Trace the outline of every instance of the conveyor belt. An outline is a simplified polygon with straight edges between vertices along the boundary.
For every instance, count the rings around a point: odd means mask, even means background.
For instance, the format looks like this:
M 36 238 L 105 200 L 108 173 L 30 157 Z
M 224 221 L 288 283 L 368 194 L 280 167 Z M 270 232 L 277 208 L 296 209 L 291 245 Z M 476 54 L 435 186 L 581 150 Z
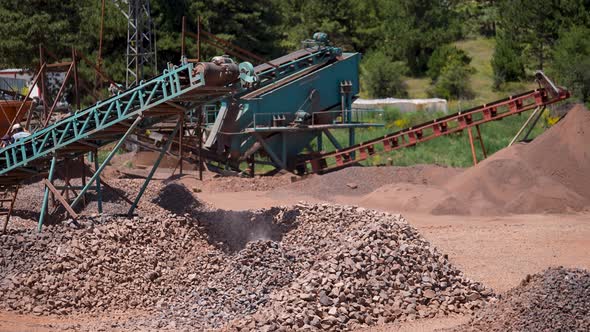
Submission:
M 381 152 L 388 152 L 412 146 L 430 140 L 489 122 L 494 121 L 539 107 L 543 107 L 569 98 L 570 94 L 567 90 L 557 88 L 545 75 L 540 72 L 536 76 L 542 88 L 527 92 L 446 116 L 411 127 L 403 129 L 369 141 L 361 143 L 342 149 L 316 155 L 299 163 L 299 169 L 306 173 L 321 173 L 337 169 L 357 163 Z

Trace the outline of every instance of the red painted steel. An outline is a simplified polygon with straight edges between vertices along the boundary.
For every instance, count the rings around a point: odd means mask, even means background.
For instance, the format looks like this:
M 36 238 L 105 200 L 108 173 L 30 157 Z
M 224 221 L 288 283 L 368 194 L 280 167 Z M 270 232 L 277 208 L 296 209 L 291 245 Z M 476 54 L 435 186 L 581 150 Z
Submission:
M 570 98 L 570 93 L 566 90 L 560 89 L 556 94 L 544 87 L 497 101 L 420 124 L 413 127 L 400 130 L 372 140 L 354 145 L 341 150 L 336 150 L 311 157 L 300 164 L 306 173 L 320 173 L 344 167 L 366 159 L 371 156 L 379 153 L 377 147 L 382 147 L 383 153 L 408 147 L 442 136 L 458 132 L 487 122 L 499 120 L 505 117 L 521 113 L 534 108 L 548 105 Z

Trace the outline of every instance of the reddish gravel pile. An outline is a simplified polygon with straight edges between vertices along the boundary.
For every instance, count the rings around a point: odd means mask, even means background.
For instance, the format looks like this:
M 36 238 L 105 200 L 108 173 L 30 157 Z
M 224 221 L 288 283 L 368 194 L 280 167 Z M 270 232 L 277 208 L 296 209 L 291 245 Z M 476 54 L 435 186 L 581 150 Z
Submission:
M 306 179 L 278 189 L 272 192 L 273 197 L 292 194 L 293 192 L 314 197 L 321 199 L 330 199 L 336 196 L 355 196 L 367 194 L 385 185 L 399 183 L 409 183 L 419 185 L 433 185 L 437 186 L 446 182 L 449 178 L 462 172 L 462 169 L 432 165 L 419 165 L 411 167 L 349 167 L 342 170 L 324 175 L 313 175 Z
M 131 219 L 111 216 L 93 217 L 80 220 L 84 228 L 77 230 L 65 225 L 47 226 L 41 235 L 30 229 L 11 229 L 7 235 L 0 235 L 0 309 L 35 315 L 90 313 L 114 313 L 138 310 L 148 315 L 120 323 L 108 322 L 111 329 L 158 330 L 162 328 L 196 330 L 224 327 L 228 324 L 249 330 L 304 329 L 338 330 L 459 313 L 471 314 L 493 297 L 492 291 L 466 277 L 400 216 L 350 206 L 300 204 L 294 207 L 245 212 L 203 211 L 180 215 L 165 211 L 153 203 L 145 202 L 143 216 Z M 162 195 L 183 194 L 176 186 L 148 193 L 146 198 L 163 203 Z M 98 330 L 105 327 L 96 325 L 87 329 Z M 166 202 L 172 210 L 179 206 Z
M 528 144 L 518 144 L 497 153 L 476 166 L 453 178 L 444 187 L 451 195 L 431 211 L 436 214 L 490 214 L 513 213 L 536 213 L 540 212 L 559 213 L 584 210 L 590 206 L 590 143 L 590 112 L 581 105 L 576 105 L 562 121 Z M 455 204 L 462 201 L 470 204 Z
M 551 268 L 542 273 L 527 277 L 520 286 L 510 291 L 495 304 L 489 306 L 468 324 L 455 329 L 455 331 L 590 331 L 590 274 L 587 270 L 556 268 Z

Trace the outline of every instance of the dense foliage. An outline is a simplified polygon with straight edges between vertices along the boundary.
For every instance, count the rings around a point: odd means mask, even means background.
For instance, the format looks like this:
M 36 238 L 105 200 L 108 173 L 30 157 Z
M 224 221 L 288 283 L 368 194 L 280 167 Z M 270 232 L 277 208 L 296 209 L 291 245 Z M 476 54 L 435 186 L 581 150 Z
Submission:
M 406 76 L 429 77 L 432 83 L 430 94 L 448 98 L 466 98 L 470 96 L 468 77 L 472 72 L 467 55 L 451 45 L 459 40 L 481 36 L 496 38 L 496 48 L 492 63 L 498 89 L 504 82 L 527 79 L 535 69 L 546 69 L 558 77 L 561 83 L 576 88 L 576 95 L 588 102 L 588 43 L 587 32 L 590 27 L 590 0 L 395 0 L 248 0 L 151 0 L 152 14 L 157 29 L 159 67 L 164 68 L 166 62 L 177 63 L 180 59 L 181 29 L 182 15 L 186 16 L 187 30 L 195 32 L 199 15 L 204 29 L 266 58 L 272 58 L 299 47 L 301 40 L 308 38 L 316 31 L 325 31 L 333 43 L 347 50 L 355 50 L 367 54 L 362 67 L 362 81 L 368 95 L 376 97 L 402 97 L 408 95 L 403 82 Z M 42 43 L 60 57 L 68 57 L 72 45 L 92 58 L 97 58 L 101 0 L 2 0 L 0 7 L 0 67 L 37 67 L 39 54 L 38 47 Z M 125 3 L 120 0 L 106 0 L 106 7 L 103 54 L 105 70 L 118 81 L 124 78 L 125 45 L 127 22 L 115 3 L 125 9 Z M 195 41 L 188 38 L 186 52 L 189 57 L 196 57 Z M 208 58 L 221 52 L 211 47 L 202 47 L 202 58 Z

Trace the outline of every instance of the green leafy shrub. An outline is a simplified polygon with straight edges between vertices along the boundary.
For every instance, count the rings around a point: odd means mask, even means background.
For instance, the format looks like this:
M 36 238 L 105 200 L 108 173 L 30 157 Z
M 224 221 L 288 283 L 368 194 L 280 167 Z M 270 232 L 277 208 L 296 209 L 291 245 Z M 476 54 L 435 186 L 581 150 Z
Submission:
M 499 88 L 504 82 L 511 81 L 516 81 L 525 77 L 525 68 L 522 56 L 522 51 L 513 40 L 505 36 L 499 35 L 496 39 L 496 47 L 492 59 L 492 66 L 494 74 L 494 87 Z
M 428 69 L 427 74 L 433 81 L 437 80 L 445 66 L 446 66 L 453 61 L 457 61 L 465 65 L 469 65 L 472 59 L 468 56 L 466 52 L 452 45 L 443 45 L 435 50 L 429 60 L 428 65 Z
M 407 66 L 403 62 L 393 61 L 383 52 L 378 51 L 369 54 L 363 59 L 361 67 L 361 76 L 364 87 L 370 97 L 375 98 L 385 98 L 390 97 L 405 98 L 408 96 L 407 87 L 402 76 L 408 72 Z
M 590 28 L 580 26 L 576 26 L 570 29 L 562 31 L 559 38 L 556 46 L 553 52 L 553 59 L 551 69 L 551 73 L 559 83 L 567 87 L 575 97 L 585 102 L 590 102 L 590 37 Z
M 430 96 L 448 99 L 471 99 L 475 96 L 470 84 L 470 75 L 474 72 L 473 68 L 465 64 L 458 59 L 453 59 L 443 67 L 438 78 L 428 92 Z

